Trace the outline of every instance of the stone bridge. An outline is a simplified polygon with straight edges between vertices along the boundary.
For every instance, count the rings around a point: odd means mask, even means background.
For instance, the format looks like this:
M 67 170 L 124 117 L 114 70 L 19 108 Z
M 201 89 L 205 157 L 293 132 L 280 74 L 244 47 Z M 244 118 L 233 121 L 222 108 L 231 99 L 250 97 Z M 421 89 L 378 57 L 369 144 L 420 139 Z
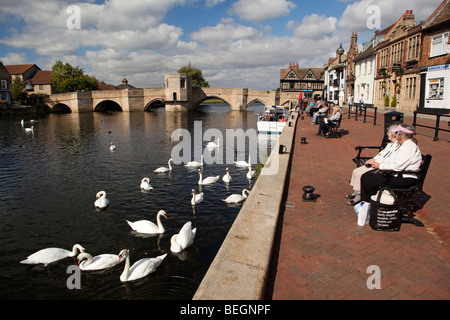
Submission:
M 252 103 L 258 101 L 266 105 L 283 105 L 293 109 L 298 103 L 298 93 L 285 92 L 236 88 L 232 89 L 222 88 L 192 88 L 191 84 L 192 80 L 188 75 L 175 73 L 177 74 L 165 74 L 165 88 L 131 88 L 119 90 L 109 90 L 82 92 L 75 92 L 51 95 L 48 104 L 53 112 L 73 112 L 77 113 L 86 112 L 123 111 L 129 112 L 136 111 L 148 111 L 153 108 L 165 106 L 166 111 L 189 111 L 194 110 L 204 101 L 212 98 L 221 99 L 230 106 L 232 110 L 244 110 Z

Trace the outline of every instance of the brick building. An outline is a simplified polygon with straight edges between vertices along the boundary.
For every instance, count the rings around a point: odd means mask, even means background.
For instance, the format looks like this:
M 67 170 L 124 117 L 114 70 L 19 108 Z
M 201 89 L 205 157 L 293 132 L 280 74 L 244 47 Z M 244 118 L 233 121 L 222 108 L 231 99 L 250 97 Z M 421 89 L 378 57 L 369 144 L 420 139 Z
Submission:
M 428 19 L 422 22 L 422 54 L 420 58 L 417 62 L 421 72 L 420 85 L 420 94 L 419 111 L 431 112 L 450 113 L 450 48 L 449 44 L 450 22 L 450 9 L 449 0 L 444 0 Z
M 11 81 L 11 76 L 1 61 L 0 62 L 0 101 L 5 102 L 10 102 L 11 100 L 10 91 Z
M 315 96 L 322 96 L 324 89 L 324 74 L 322 68 L 299 68 L 298 63 L 290 63 L 289 68 L 280 70 L 280 90 L 288 92 L 302 92 L 303 98 L 311 99 Z

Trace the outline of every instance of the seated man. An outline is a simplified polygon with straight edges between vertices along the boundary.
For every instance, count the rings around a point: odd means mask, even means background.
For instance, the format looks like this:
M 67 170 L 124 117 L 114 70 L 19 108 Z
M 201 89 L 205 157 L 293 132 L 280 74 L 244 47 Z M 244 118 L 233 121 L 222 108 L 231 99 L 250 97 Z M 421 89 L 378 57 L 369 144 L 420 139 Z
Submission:
M 317 124 L 318 122 L 318 118 L 325 115 L 324 114 L 328 111 L 328 104 L 325 102 L 323 106 L 315 113 L 314 114 L 313 119 L 311 124 Z M 331 106 L 332 108 L 334 104 L 331 104 Z
M 361 180 L 361 200 L 363 201 L 370 202 L 371 196 L 376 194 L 382 185 L 383 187 L 389 177 L 383 174 L 382 170 L 403 171 L 411 171 L 415 172 L 419 171 L 422 159 L 421 153 L 416 141 L 413 137 L 415 131 L 413 126 L 405 124 L 401 124 L 391 131 L 396 132 L 399 145 L 394 151 L 390 157 L 381 163 L 376 161 L 372 162 L 372 168 L 381 170 L 370 171 L 362 175 Z M 408 187 L 414 185 L 417 181 L 417 175 L 413 174 L 407 174 L 399 175 L 397 174 L 390 179 L 390 186 L 394 187 Z
M 339 106 L 334 106 L 333 109 L 333 113 L 331 117 L 327 119 L 326 117 L 323 122 L 321 122 L 319 126 L 319 130 L 317 135 L 326 135 L 328 132 L 330 127 L 335 126 L 336 126 L 341 117 L 340 109 Z

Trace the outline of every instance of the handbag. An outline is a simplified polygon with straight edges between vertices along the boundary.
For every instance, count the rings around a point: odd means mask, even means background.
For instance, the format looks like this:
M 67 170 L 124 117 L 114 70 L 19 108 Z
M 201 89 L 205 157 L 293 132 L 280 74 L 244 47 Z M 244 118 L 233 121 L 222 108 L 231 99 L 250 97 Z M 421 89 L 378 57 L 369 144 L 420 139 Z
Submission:
M 399 206 L 397 197 L 393 191 L 387 186 L 380 189 L 377 195 L 376 200 L 371 199 L 370 207 L 370 211 L 369 224 L 372 229 L 378 231 L 399 231 L 401 227 L 401 211 Z M 394 204 L 387 204 L 382 202 L 381 199 L 382 195 L 386 196 L 387 191 L 394 200 Z
M 354 210 L 358 217 L 357 222 L 357 223 L 359 226 L 363 226 L 369 223 L 370 209 L 370 203 L 363 201 L 362 201 L 354 206 Z
M 432 197 L 418 188 L 415 188 L 411 196 L 411 199 L 414 204 L 418 209 L 422 209 L 429 200 Z

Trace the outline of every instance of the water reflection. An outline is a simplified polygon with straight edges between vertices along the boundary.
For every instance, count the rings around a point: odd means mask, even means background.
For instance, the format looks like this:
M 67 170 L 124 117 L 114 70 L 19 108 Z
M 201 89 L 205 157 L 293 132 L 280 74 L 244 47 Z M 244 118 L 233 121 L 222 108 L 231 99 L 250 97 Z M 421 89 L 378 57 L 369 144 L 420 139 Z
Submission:
M 20 124 L 21 119 L 9 118 L 0 120 L 0 245 L 0 280 L 2 284 L 1 299 L 191 299 L 214 257 L 241 207 L 225 205 L 222 200 L 230 193 L 241 193 L 243 188 L 251 188 L 252 182 L 246 179 L 247 169 L 228 164 L 205 164 L 203 168 L 207 175 L 223 175 L 228 166 L 233 179 L 228 186 L 220 179 L 215 185 L 201 187 L 206 199 L 194 207 L 190 204 L 192 188 L 198 189 L 198 172 L 176 164 L 170 173 L 156 174 L 152 170 L 166 164 L 177 141 L 171 141 L 171 133 L 181 127 L 193 133 L 195 121 L 201 121 L 203 131 L 214 127 L 224 133 L 228 128 L 256 129 L 256 114 L 259 108 L 244 113 L 207 107 L 200 111 L 187 113 L 143 112 L 131 113 L 123 112 L 111 114 L 93 113 L 52 114 L 36 120 L 33 134 L 26 134 Z M 141 258 L 169 254 L 155 273 L 134 283 L 122 284 L 119 279 L 124 264 L 99 272 L 81 273 L 81 290 L 69 290 L 66 285 L 68 266 L 77 264 L 76 259 L 69 258 L 45 267 L 22 265 L 18 263 L 32 253 L 46 247 L 70 248 L 78 242 L 91 254 L 112 253 L 118 254 L 121 249 L 129 249 L 133 262 Z M 155 221 L 158 210 L 166 210 L 168 219 L 164 221 L 165 233 L 157 236 L 148 236 L 135 233 L 126 222 L 144 219 Z M 170 253 L 170 239 L 189 220 L 198 231 L 193 245 L 179 255 Z M 99 211 L 94 207 L 95 194 L 104 189 L 110 202 L 105 210 Z M 142 193 L 139 185 L 143 177 L 149 177 L 154 190 Z M 111 141 L 118 147 L 114 153 L 109 151 Z M 272 137 L 261 138 L 264 146 Z

